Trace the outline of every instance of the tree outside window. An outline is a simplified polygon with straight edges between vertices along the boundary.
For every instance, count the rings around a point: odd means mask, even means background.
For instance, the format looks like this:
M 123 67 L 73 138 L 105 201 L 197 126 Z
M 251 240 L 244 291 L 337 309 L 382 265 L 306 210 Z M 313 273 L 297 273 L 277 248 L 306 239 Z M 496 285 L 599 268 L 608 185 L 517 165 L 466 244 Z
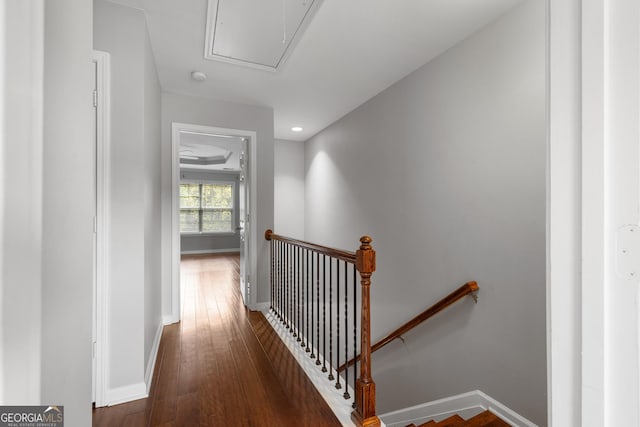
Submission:
M 182 183 L 180 187 L 180 233 L 207 233 L 211 234 L 220 233 L 234 233 L 234 183 Z

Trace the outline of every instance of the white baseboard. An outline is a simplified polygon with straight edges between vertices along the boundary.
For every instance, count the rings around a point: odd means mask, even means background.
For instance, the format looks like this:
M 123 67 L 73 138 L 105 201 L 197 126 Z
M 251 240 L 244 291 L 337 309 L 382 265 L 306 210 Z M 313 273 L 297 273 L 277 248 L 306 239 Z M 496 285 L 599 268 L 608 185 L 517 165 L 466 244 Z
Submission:
M 512 426 L 517 427 L 537 427 L 537 425 L 518 414 L 506 406 L 479 390 L 437 400 L 387 413 L 380 416 L 388 427 L 404 427 L 409 424 L 413 423 L 417 425 L 432 420 L 440 421 L 450 416 L 457 414 L 466 419 L 470 418 L 486 410 L 490 411 Z
M 176 323 L 178 323 L 180 320 L 178 316 L 171 314 L 169 315 L 164 315 L 162 318 L 163 325 L 168 325 Z
M 270 308 L 270 303 L 268 302 L 264 302 L 260 303 L 256 303 L 250 306 L 250 310 L 254 311 L 258 311 L 265 312 Z
M 352 388 L 349 384 L 347 388 L 351 398 L 347 400 L 342 397 L 342 390 L 336 390 L 333 382 L 327 379 L 328 373 L 322 373 L 320 369 L 310 357 L 301 348 L 299 344 L 277 319 L 273 315 L 271 312 L 266 312 L 265 317 L 287 347 L 316 389 L 320 394 L 343 426 L 349 426 L 356 427 L 351 418 L 352 406 L 354 393 Z M 331 369 L 335 378 L 338 375 L 335 369 Z M 313 349 L 314 353 L 319 355 L 318 349 Z M 383 421 L 381 419 L 381 427 L 386 427 Z
M 240 252 L 240 248 L 233 248 L 229 249 L 214 249 L 194 250 L 190 250 L 180 251 L 181 255 L 189 255 L 206 254 L 229 253 L 238 253 Z
M 106 406 L 111 406 L 135 400 L 148 397 L 144 381 L 139 383 L 130 385 L 106 390 Z
M 153 378 L 153 374 L 157 358 L 158 352 L 159 347 L 164 325 L 160 323 L 157 328 L 153 344 L 152 343 L 151 353 L 146 367 L 145 376 L 146 392 L 148 396 L 152 382 Z

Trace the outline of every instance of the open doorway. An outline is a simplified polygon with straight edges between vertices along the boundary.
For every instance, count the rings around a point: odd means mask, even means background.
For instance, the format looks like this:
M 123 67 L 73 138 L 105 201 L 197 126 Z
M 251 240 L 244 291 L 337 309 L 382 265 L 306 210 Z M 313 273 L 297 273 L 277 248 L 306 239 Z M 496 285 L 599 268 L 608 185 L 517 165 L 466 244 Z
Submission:
M 240 289 L 245 306 L 255 306 L 255 293 L 251 292 L 251 276 L 255 277 L 255 254 L 256 231 L 251 224 L 255 224 L 252 207 L 255 203 L 255 173 L 251 159 L 255 154 L 256 132 L 190 124 L 172 123 L 172 286 L 171 293 L 172 321 L 177 322 L 181 317 L 180 258 L 182 253 L 197 254 L 236 251 L 240 252 Z

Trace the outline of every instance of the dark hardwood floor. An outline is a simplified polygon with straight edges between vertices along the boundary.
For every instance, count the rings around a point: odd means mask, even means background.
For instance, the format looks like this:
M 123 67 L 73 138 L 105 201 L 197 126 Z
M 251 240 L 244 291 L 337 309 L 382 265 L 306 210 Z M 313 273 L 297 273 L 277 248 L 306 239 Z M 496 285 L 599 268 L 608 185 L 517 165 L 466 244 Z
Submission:
M 164 327 L 149 398 L 105 408 L 93 409 L 93 427 L 119 426 L 340 426 L 339 422 L 262 315 L 245 309 L 239 291 L 239 260 L 237 255 L 183 256 L 181 267 L 181 281 L 183 289 L 183 307 L 182 322 Z

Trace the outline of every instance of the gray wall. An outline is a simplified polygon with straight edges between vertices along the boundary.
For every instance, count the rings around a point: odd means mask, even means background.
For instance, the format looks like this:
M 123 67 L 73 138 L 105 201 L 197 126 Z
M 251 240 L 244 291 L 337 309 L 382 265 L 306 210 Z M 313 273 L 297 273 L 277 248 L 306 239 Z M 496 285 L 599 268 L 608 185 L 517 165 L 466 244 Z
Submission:
M 205 251 L 218 252 L 228 250 L 238 250 L 240 247 L 240 239 L 238 231 L 231 235 L 181 235 L 181 253 L 190 252 L 207 252 Z M 234 220 L 237 228 L 239 221 L 239 192 L 238 173 L 229 173 L 210 171 L 181 169 L 181 179 L 195 181 L 217 181 L 232 182 L 236 183 L 234 196 L 235 216 Z
M 144 176 L 144 267 L 145 298 L 144 311 L 145 320 L 144 331 L 144 366 L 146 375 L 152 375 L 153 366 L 149 365 L 152 348 L 158 329 L 162 324 L 161 301 L 161 190 L 160 130 L 161 110 L 161 90 L 156 69 L 148 32 L 145 24 L 144 39 Z
M 160 91 L 148 37 L 145 17 L 142 11 L 101 0 L 95 0 L 94 5 L 94 45 L 96 49 L 109 52 L 111 56 L 111 237 L 111 249 L 109 317 L 108 393 L 121 397 L 134 385 L 138 391 L 144 382 L 145 371 L 155 334 L 161 322 L 160 253 L 160 132 Z
M 76 0 L 60 0 L 53 2 L 45 2 L 44 127 L 42 218 L 42 363 L 40 372 L 42 376 L 41 402 L 65 405 L 65 426 L 86 426 L 91 424 L 91 382 L 92 251 L 93 243 L 92 225 L 94 212 L 94 154 L 92 120 L 93 110 L 88 98 L 92 88 L 91 56 L 92 52 L 92 2 Z
M 481 289 L 477 306 L 469 298 L 413 331 L 374 355 L 373 361 L 380 413 L 477 389 L 481 390 L 542 426 L 546 420 L 545 255 L 545 35 L 544 2 L 531 0 L 403 79 L 309 140 L 306 145 L 306 199 L 305 238 L 332 246 L 355 249 L 360 235 L 370 234 L 378 254 L 378 269 L 372 279 L 372 334 L 375 341 L 466 281 L 477 280 Z
M 42 88 L 44 55 L 43 24 L 33 17 L 43 18 L 44 3 L 11 0 L 0 3 L 0 45 L 4 47 L 0 52 L 0 281 L 0 404 L 36 403 L 40 401 L 41 379 L 41 336 L 42 323 L 41 308 L 42 286 L 42 168 L 43 136 L 41 131 L 33 131 L 42 128 Z
M 274 163 L 275 176 L 274 181 L 274 230 L 277 234 L 304 239 L 304 220 L 305 188 L 304 155 L 305 146 L 302 142 L 283 140 L 275 140 Z
M 163 235 L 162 239 L 163 279 L 163 314 L 171 315 L 171 211 L 172 207 L 171 194 L 172 183 L 171 176 L 172 153 L 171 148 L 171 127 L 173 122 L 184 123 L 252 131 L 257 132 L 257 158 L 250 160 L 255 162 L 257 169 L 257 190 L 257 204 L 256 208 L 257 224 L 253 224 L 256 228 L 258 237 L 256 258 L 258 263 L 256 276 L 258 292 L 257 297 L 258 302 L 267 302 L 269 297 L 269 263 L 267 242 L 261 237 L 267 228 L 273 228 L 274 166 L 273 112 L 271 108 L 247 105 L 169 93 L 162 93 L 162 223 Z
M 11 0 L 0 5 L 0 25 L 6 45 L 0 56 L 0 115 L 0 149 L 2 162 L 0 184 L 0 229 L 2 248 L 0 252 L 0 314 L 0 344 L 0 404 L 56 404 L 65 406 L 65 421 L 70 427 L 91 425 L 91 339 L 92 273 L 93 166 L 92 127 L 93 108 L 86 98 L 92 89 L 91 59 L 92 41 L 92 3 L 76 0 L 61 0 L 54 2 L 27 2 Z

